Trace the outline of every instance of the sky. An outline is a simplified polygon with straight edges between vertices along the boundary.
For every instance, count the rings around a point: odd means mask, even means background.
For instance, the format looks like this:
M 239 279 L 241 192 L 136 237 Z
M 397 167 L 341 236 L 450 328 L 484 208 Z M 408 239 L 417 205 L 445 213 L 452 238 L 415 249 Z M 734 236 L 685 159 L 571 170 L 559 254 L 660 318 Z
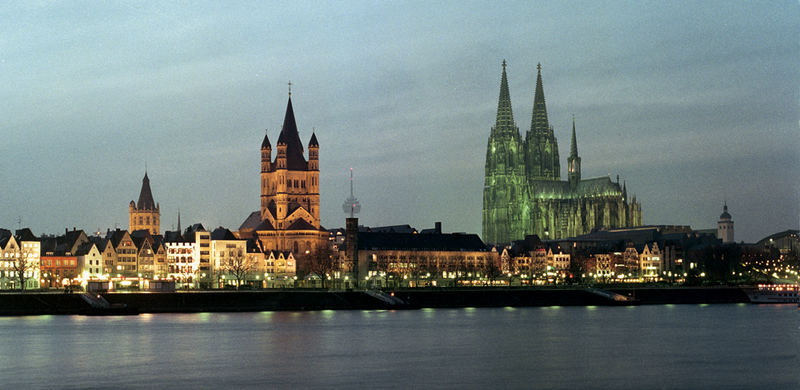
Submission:
M 320 145 L 321 218 L 327 229 L 344 226 L 343 202 L 349 194 L 349 169 L 353 167 L 361 223 L 370 226 L 406 224 L 425 229 L 442 220 L 444 231 L 480 233 L 486 143 L 495 120 L 502 61 L 506 61 L 515 120 L 523 136 L 530 126 L 537 63 L 541 63 L 549 118 L 559 142 L 564 180 L 572 114 L 575 118 L 583 178 L 618 174 L 642 204 L 645 224 L 689 225 L 696 229 L 715 228 L 725 200 L 735 221 L 736 241 L 752 242 L 778 231 L 798 228 L 800 217 L 800 7 L 796 1 L 608 2 L 589 1 L 227 2 L 21 2 L 0 4 L 0 228 L 31 227 L 35 233 L 57 233 L 72 227 L 91 231 L 128 227 L 128 202 L 137 199 L 146 168 L 155 200 L 161 204 L 161 230 L 173 229 L 180 209 L 182 222 L 237 228 L 249 213 L 259 208 L 260 145 L 265 131 L 275 143 L 285 114 L 289 80 L 296 119 L 304 145 L 315 131 Z

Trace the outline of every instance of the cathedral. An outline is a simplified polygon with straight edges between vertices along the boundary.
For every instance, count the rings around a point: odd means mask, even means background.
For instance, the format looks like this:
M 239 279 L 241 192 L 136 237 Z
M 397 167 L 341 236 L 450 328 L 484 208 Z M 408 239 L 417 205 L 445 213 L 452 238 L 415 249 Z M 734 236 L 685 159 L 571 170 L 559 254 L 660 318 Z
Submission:
M 306 160 L 302 143 L 299 136 L 290 94 L 282 128 L 277 141 L 277 155 L 272 160 L 272 145 L 266 133 L 261 145 L 260 180 L 260 210 L 252 213 L 240 227 L 238 234 L 240 238 L 256 238 L 264 250 L 291 251 L 298 260 L 302 260 L 327 243 L 328 234 L 320 224 L 319 163 L 319 146 L 316 135 L 312 134 L 308 146 L 308 160 Z
M 506 62 L 503 61 L 499 99 L 495 126 L 491 128 L 486 155 L 483 207 L 482 237 L 485 242 L 504 243 L 524 239 L 526 235 L 536 234 L 543 240 L 570 237 L 588 233 L 595 229 L 637 226 L 642 224 L 641 204 L 636 201 L 635 194 L 629 202 L 625 183 L 620 187 L 619 178 L 614 183 L 608 176 L 586 179 L 581 177 L 581 159 L 578 154 L 575 125 L 573 117 L 570 152 L 567 162 L 567 181 L 561 180 L 558 144 L 553 129 L 548 120 L 541 74 L 541 65 L 537 66 L 538 72 L 535 90 L 531 126 L 523 140 L 514 121 L 506 72 Z

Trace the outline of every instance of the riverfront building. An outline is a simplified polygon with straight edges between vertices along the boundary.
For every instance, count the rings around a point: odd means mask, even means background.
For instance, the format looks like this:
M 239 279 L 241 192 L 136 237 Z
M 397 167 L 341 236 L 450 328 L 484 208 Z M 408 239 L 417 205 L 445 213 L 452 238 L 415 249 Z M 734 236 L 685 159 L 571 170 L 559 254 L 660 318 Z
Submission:
M 252 213 L 241 225 L 237 234 L 241 238 L 254 238 L 258 239 L 264 251 L 291 252 L 300 257 L 310 254 L 327 245 L 328 234 L 320 224 L 319 161 L 319 145 L 316 135 L 312 133 L 308 146 L 308 160 L 306 160 L 303 146 L 299 136 L 290 93 L 282 128 L 277 141 L 277 155 L 272 160 L 272 145 L 266 133 L 261 144 L 260 183 L 260 210 Z
M 541 70 L 539 65 L 533 107 L 533 115 L 530 129 L 522 139 L 513 117 L 505 64 L 504 60 L 496 120 L 496 124 L 492 127 L 487 146 L 483 198 L 483 238 L 486 242 L 507 244 L 515 240 L 522 240 L 526 235 L 535 234 L 545 240 L 576 236 L 587 233 L 597 228 L 614 228 L 642 225 L 641 205 L 637 201 L 635 195 L 629 201 L 626 185 L 611 181 L 610 177 L 583 178 L 581 174 L 581 159 L 578 154 L 576 131 L 574 117 L 572 125 L 572 135 L 566 181 L 561 180 L 559 150 L 553 127 L 549 124 L 542 83 Z
M 366 282 L 368 287 L 381 285 L 436 286 L 453 286 L 468 283 L 486 283 L 490 277 L 499 277 L 498 253 L 487 247 L 476 234 L 450 233 L 442 233 L 440 224 L 431 232 L 423 234 L 419 233 L 396 233 L 392 229 L 380 231 L 358 231 L 357 218 L 349 218 L 347 227 L 346 238 L 355 242 L 347 242 L 344 248 L 340 247 L 338 255 L 339 261 L 338 269 L 346 273 L 356 274 L 360 284 Z M 353 272 L 354 264 L 358 264 L 358 273 Z

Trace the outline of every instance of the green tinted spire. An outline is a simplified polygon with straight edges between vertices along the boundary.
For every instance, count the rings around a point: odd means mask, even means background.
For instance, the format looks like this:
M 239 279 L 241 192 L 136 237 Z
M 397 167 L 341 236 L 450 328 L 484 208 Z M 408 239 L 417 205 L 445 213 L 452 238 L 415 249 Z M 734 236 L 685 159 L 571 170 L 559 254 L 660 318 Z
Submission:
M 549 126 L 542 81 L 541 70 L 541 66 L 540 62 L 537 66 L 537 72 L 538 70 L 534 99 L 532 120 L 531 127 L 531 131 L 543 133 L 549 131 Z
M 501 85 L 498 103 L 497 115 L 495 129 L 502 132 L 516 129 L 514 123 L 510 96 L 506 71 L 506 61 L 503 59 L 502 66 L 502 72 Z
M 573 114 L 572 121 L 572 135 L 570 152 L 570 156 L 572 157 L 576 157 L 578 156 L 577 145 L 576 137 L 575 124 L 575 119 Z

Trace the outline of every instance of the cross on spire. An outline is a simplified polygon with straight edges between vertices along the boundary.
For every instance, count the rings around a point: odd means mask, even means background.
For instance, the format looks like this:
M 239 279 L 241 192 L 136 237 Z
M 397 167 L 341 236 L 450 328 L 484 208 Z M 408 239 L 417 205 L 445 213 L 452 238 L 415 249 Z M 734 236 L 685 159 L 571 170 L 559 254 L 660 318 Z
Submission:
M 292 94 L 291 88 L 292 86 L 292 82 L 290 80 L 288 83 L 288 94 L 290 98 Z

